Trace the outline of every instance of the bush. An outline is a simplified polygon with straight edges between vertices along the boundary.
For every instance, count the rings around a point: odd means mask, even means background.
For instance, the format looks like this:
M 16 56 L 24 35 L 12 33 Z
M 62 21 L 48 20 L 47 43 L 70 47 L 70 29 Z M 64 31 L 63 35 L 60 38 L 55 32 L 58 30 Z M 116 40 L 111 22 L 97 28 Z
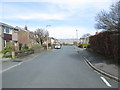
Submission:
M 23 45 L 22 50 L 28 50 L 30 48 L 28 46 L 24 46 Z
M 1 52 L 1 53 L 6 54 L 7 52 L 12 53 L 13 49 L 10 45 L 7 45 Z
M 48 47 L 51 47 L 51 43 L 48 43 Z
M 3 54 L 4 54 L 2 58 L 12 58 L 12 53 L 13 49 L 11 45 L 7 45 L 1 52 Z
M 119 61 L 120 63 L 120 55 L 118 55 L 120 52 L 120 31 L 104 31 L 102 32 L 101 32 L 95 35 L 90 37 L 90 42 L 89 40 L 92 49 L 96 52 L 97 52 L 107 57 L 112 58 Z
M 84 47 L 87 47 L 87 44 L 85 43 L 80 44 Z
M 90 48 L 90 45 L 85 43 L 80 44 L 77 46 L 80 48 L 84 48 L 82 47 L 86 48 Z
M 42 47 L 40 44 L 35 44 L 34 43 L 33 48 L 38 49 Z
M 82 47 L 87 48 L 89 44 L 83 43 L 78 45 L 79 48 L 84 48 Z
M 1 58 L 12 58 L 12 55 L 5 55 Z

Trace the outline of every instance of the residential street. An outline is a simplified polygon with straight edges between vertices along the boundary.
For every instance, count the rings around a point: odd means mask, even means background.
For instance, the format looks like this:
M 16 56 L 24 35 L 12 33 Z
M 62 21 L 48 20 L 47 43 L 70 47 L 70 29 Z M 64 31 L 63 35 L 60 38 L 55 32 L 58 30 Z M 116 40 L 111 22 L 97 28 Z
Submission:
M 32 57 L 27 59 L 30 59 L 25 61 L 27 62 L 22 63 L 15 67 L 7 70 L 2 73 L 2 88 L 118 88 L 118 83 L 113 80 L 106 77 L 96 72 L 87 65 L 84 60 L 76 51 L 73 46 L 65 46 L 60 49 L 54 49 L 44 53 L 36 55 L 36 57 L 32 56 L 30 56 Z M 7 67 L 6 65 L 12 65 L 14 63 L 21 63 L 19 62 L 11 62 L 8 64 L 5 62 L 4 64 L 3 62 L 3 67 Z M 107 84 L 106 82 L 107 80 Z

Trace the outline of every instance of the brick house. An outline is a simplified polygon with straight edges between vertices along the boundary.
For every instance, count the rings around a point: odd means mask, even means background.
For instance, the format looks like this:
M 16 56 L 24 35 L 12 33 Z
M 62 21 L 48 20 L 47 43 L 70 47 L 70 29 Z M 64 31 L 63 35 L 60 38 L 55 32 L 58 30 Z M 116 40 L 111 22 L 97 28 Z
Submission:
M 28 38 L 28 44 L 29 48 L 33 48 L 31 47 L 35 44 L 37 44 L 36 38 L 37 38 L 35 34 L 34 33 L 34 32 L 29 31 L 28 34 L 29 35 Z
M 15 37 L 14 36 L 16 31 L 18 31 L 18 29 L 14 28 L 14 27 L 7 24 L 3 23 L 0 22 L 0 51 L 5 47 L 6 47 L 7 44 L 15 45 L 13 44 L 17 42 L 17 38 Z
M 10 25 L 0 22 L 0 51 L 4 49 L 5 46 L 6 48 L 6 45 L 10 45 L 14 48 L 13 49 L 17 50 L 17 46 L 16 48 L 18 42 L 17 38 L 17 34 L 15 33 L 19 30 Z M 2 57 L 1 53 L 0 55 L 0 59 Z
M 27 30 L 23 29 L 25 28 L 15 27 L 20 30 L 16 33 L 18 33 L 18 40 L 19 46 L 19 50 L 21 50 L 21 47 L 25 46 L 29 46 L 27 47 L 32 48 L 33 45 L 37 43 L 36 40 L 35 34 L 31 31 Z
M 5 48 L 7 44 L 10 44 L 14 49 L 14 50 L 18 51 L 21 50 L 21 47 L 26 45 L 27 46 L 30 48 L 32 47 L 32 45 L 37 43 L 36 40 L 34 33 L 28 30 L 26 30 L 22 28 L 18 27 L 14 27 L 10 25 L 0 22 L 0 51 Z

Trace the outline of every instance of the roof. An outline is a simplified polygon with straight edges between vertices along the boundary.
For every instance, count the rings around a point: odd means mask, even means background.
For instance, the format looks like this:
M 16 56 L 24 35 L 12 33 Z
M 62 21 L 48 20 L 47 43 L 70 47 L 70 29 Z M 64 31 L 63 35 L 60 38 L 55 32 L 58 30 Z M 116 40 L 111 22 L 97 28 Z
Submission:
M 4 27 L 15 28 L 13 26 L 0 22 L 0 26 L 6 26 Z
M 23 28 L 16 26 L 15 28 L 26 31 L 30 31 Z
M 27 30 L 23 28 L 17 26 L 15 27 L 12 26 L 4 23 L 2 22 L 0 22 L 0 26 L 4 26 L 7 27 L 18 30 L 30 31 L 31 30 Z

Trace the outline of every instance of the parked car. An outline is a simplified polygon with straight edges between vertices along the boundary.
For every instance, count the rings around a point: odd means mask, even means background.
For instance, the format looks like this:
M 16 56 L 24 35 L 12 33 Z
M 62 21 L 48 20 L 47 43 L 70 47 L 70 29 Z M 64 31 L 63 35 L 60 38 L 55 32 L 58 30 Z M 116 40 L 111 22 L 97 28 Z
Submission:
M 60 44 L 56 44 L 54 48 L 56 49 L 60 49 L 61 47 L 61 45 Z

